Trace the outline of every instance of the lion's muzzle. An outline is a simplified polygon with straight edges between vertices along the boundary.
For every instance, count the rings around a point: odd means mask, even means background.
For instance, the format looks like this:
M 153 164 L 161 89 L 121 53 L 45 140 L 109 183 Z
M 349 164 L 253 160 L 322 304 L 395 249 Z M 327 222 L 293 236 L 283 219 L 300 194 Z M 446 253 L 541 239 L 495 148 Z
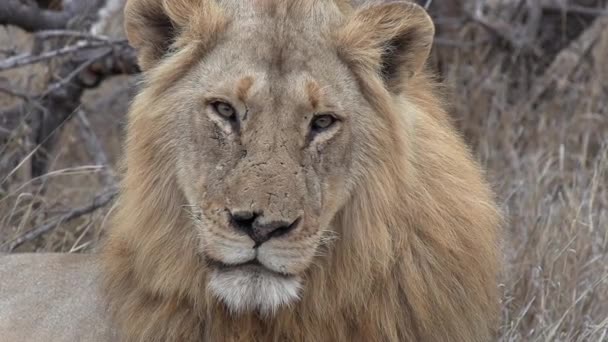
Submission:
M 274 237 L 283 236 L 296 229 L 301 219 L 300 216 L 294 220 L 287 220 L 283 219 L 279 220 L 269 220 L 260 212 L 238 210 L 234 211 L 229 210 L 230 222 L 233 227 L 247 234 L 255 243 L 255 248 Z

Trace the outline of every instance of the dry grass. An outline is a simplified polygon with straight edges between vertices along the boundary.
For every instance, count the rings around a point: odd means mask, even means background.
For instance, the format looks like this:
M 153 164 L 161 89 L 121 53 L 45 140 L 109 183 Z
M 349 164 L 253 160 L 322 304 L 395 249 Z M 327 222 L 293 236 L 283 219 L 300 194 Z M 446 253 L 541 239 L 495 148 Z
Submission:
M 474 148 L 479 159 L 488 170 L 507 218 L 504 247 L 506 266 L 503 282 L 503 317 L 500 341 L 608 341 L 608 151 L 608 101 L 606 84 L 608 53 L 608 34 L 604 33 L 592 49 L 578 62 L 568 78 L 552 84 L 538 102 L 528 106 L 519 106 L 529 100 L 532 88 L 543 80 L 541 61 L 496 51 L 496 47 L 452 50 L 454 63 L 448 66 L 447 78 L 452 90 L 457 122 Z
M 478 28 L 461 27 L 455 36 L 472 44 L 436 49 L 434 60 L 450 89 L 456 124 L 464 133 L 482 164 L 486 167 L 508 220 L 504 230 L 504 251 L 506 266 L 501 284 L 503 294 L 503 318 L 499 341 L 608 341 L 608 109 L 608 65 L 608 32 L 603 34 L 566 77 L 550 85 L 538 100 L 528 104 L 533 88 L 543 81 L 544 73 L 556 54 L 591 23 L 586 16 L 565 29 L 558 43 L 541 42 L 542 54 L 517 51 L 505 46 Z M 98 168 L 90 167 L 92 159 L 81 145 L 76 124 L 70 121 L 62 134 L 61 143 L 54 156 L 53 172 L 37 181 L 26 181 L 19 171 L 8 177 L 0 173 L 4 193 L 0 193 L 0 245 L 53 218 L 60 212 L 82 204 L 99 192 Z M 51 232 L 21 247 L 16 251 L 89 251 L 102 234 L 109 207 L 84 218 L 59 226 Z M 119 153 L 120 126 L 101 116 L 111 113 L 114 119 L 121 120 L 129 97 L 115 91 L 116 83 L 89 95 L 85 102 L 98 133 L 113 163 Z

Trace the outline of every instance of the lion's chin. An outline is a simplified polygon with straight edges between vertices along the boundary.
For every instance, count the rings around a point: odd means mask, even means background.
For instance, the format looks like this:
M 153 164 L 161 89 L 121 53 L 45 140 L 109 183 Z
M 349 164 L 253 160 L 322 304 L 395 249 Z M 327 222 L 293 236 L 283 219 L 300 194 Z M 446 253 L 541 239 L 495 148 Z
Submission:
M 227 306 L 230 311 L 234 314 L 250 312 L 257 312 L 265 316 L 273 315 L 280 307 L 289 305 L 299 300 L 301 285 L 301 279 L 297 276 L 287 276 L 272 272 L 260 266 L 244 266 L 232 268 L 216 268 L 211 271 L 207 287 L 212 294 Z

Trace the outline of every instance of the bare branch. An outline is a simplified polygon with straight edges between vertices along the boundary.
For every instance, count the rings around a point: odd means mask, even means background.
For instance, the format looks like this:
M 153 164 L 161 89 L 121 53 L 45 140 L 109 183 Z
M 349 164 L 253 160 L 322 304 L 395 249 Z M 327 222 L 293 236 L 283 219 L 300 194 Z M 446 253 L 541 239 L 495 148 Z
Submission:
M 434 39 L 434 44 L 440 46 L 450 47 L 457 48 L 470 48 L 490 43 L 490 39 L 485 39 L 478 41 L 460 41 L 447 39 L 439 37 Z
M 111 54 L 111 50 L 107 50 L 99 55 L 92 58 L 87 61 L 83 62 L 67 75 L 51 85 L 40 97 L 43 97 L 50 93 L 58 90 L 63 87 L 71 81 L 83 71 L 91 65 L 97 60 Z
M 90 33 L 72 30 L 46 30 L 40 31 L 35 33 L 35 37 L 39 39 L 43 39 L 55 37 L 63 37 L 84 39 L 109 42 L 112 41 L 108 37 L 100 35 L 90 34 Z
M 102 79 L 109 76 L 125 74 L 129 75 L 138 74 L 140 71 L 137 61 L 137 57 L 136 50 L 129 45 L 125 44 L 121 44 L 117 45 L 113 45 L 109 54 L 96 58 L 89 68 L 84 71 L 90 74 L 86 76 L 97 75 L 95 76 Z M 84 81 L 85 76 L 82 72 L 79 76 L 80 76 L 81 81 Z
M 126 44 L 125 40 L 120 40 L 118 41 L 113 41 L 107 42 L 103 41 L 99 42 L 94 42 L 80 41 L 76 44 L 67 46 L 59 49 L 46 52 L 38 55 L 26 54 L 22 54 L 8 58 L 0 62 L 0 71 L 24 66 L 36 63 L 57 57 L 88 49 L 92 49 L 115 44 Z
M 27 94 L 25 92 L 10 88 L 9 88 L 2 84 L 0 84 L 0 93 L 4 93 L 14 97 L 16 97 L 26 101 L 29 101 L 31 97 Z
M 566 13 L 572 13 L 593 16 L 603 16 L 608 15 L 608 11 L 602 8 L 597 8 L 582 6 L 574 4 L 566 4 L 568 3 L 563 1 L 557 0 L 543 0 L 539 2 L 543 10 L 552 11 L 560 11 Z
M 0 132 L 0 142 L 11 137 L 6 132 L 15 131 L 23 121 L 24 114 L 26 114 L 33 137 L 33 143 L 37 148 L 37 152 L 27 156 L 32 158 L 32 175 L 37 176 L 43 174 L 46 169 L 46 154 L 51 150 L 54 143 L 53 135 L 59 127 L 74 114 L 78 108 L 82 94 L 86 88 L 94 87 L 109 76 L 120 74 L 134 74 L 139 72 L 135 50 L 128 45 L 120 44 L 109 48 L 105 47 L 95 50 L 87 50 L 85 54 L 76 56 L 62 65 L 62 69 L 59 74 L 60 79 L 48 87 L 44 93 L 21 105 L 0 113 L 0 124 L 3 128 Z
M 52 11 L 39 8 L 35 2 L 30 1 L 26 2 L 18 0 L 2 0 L 0 3 L 0 25 L 12 25 L 17 26 L 27 31 L 31 32 L 40 30 L 59 29 L 65 28 L 73 14 L 66 11 Z
M 107 156 L 84 111 L 79 109 L 77 116 L 79 123 L 81 136 L 86 144 L 87 149 L 92 156 L 96 164 L 102 167 L 101 174 L 101 181 L 106 186 L 112 186 L 116 184 L 116 180 L 113 172 L 109 165 L 108 157 Z
M 580 64 L 589 51 L 600 37 L 608 23 L 608 17 L 600 17 L 593 22 L 577 39 L 573 41 L 557 55 L 542 77 L 532 87 L 530 91 L 529 96 L 523 99 L 512 107 L 512 112 L 525 112 L 539 100 L 547 91 L 556 87 L 562 87 L 568 83 L 568 79 Z
M 515 48 L 520 49 L 528 48 L 530 42 L 526 39 L 522 39 L 514 30 L 510 23 L 503 21 L 498 20 L 490 21 L 485 18 L 477 13 L 470 16 L 470 20 L 471 19 L 492 34 L 506 42 L 511 46 Z
M 10 133 L 23 124 L 27 126 L 28 141 L 36 149 L 24 157 L 19 155 L 12 157 L 18 160 L 31 159 L 31 173 L 34 177 L 45 173 L 48 165 L 48 156 L 54 145 L 54 141 L 63 124 L 73 116 L 80 104 L 80 99 L 85 89 L 96 85 L 108 76 L 121 73 L 134 73 L 138 71 L 132 48 L 127 47 L 124 40 L 110 41 L 106 37 L 92 35 L 89 29 L 99 20 L 106 20 L 99 17 L 99 10 L 105 5 L 105 0 L 67 0 L 62 2 L 62 10 L 56 12 L 42 9 L 32 0 L 0 0 L 0 25 L 15 25 L 29 31 L 51 30 L 39 33 L 38 37 L 53 37 L 62 38 L 55 42 L 58 47 L 51 51 L 40 54 L 32 53 L 9 57 L 0 62 L 0 71 L 48 60 L 67 55 L 55 68 L 47 90 L 37 96 L 32 96 L 31 100 L 0 113 L 0 143 L 12 137 Z M 76 38 L 83 41 L 67 46 L 61 46 L 66 43 L 64 38 Z

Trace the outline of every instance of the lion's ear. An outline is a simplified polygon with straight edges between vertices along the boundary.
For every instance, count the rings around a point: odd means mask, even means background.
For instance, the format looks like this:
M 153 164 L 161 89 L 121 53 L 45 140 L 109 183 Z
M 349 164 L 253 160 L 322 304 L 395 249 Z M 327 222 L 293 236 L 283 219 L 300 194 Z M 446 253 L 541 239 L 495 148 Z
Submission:
M 413 3 L 405 2 L 390 2 L 383 4 L 370 6 L 359 9 L 348 18 L 343 26 L 338 30 L 336 38 L 338 50 L 341 58 L 353 68 L 359 71 L 368 71 L 373 70 L 382 76 L 388 89 L 394 93 L 399 93 L 410 78 L 422 69 L 430 53 L 435 30 L 432 20 L 423 8 Z
M 195 42 L 203 46 L 215 40 L 218 33 L 224 27 L 225 21 L 219 6 L 212 0 L 128 0 L 125 7 L 125 31 L 130 44 L 138 50 L 138 59 L 141 69 L 145 71 L 152 67 L 171 49 L 177 49 L 189 42 Z

